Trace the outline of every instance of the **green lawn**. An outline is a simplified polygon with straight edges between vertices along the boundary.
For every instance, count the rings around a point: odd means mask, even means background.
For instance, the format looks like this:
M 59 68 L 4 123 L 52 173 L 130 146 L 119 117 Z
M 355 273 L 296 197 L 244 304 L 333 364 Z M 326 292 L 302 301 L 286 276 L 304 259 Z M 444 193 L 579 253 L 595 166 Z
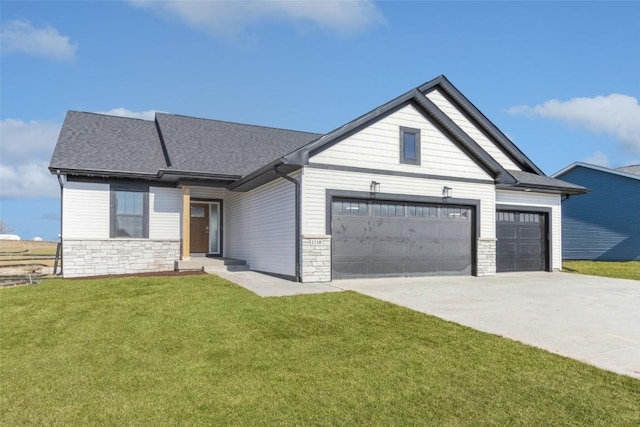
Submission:
M 565 261 L 563 263 L 563 271 L 575 273 L 617 278 L 640 280 L 640 261 L 626 261 L 622 262 L 600 261 Z
M 108 279 L 79 281 L 51 280 L 36 286 L 0 290 L 0 425 L 284 425 L 578 425 L 638 425 L 640 421 L 640 381 L 601 370 L 536 349 L 351 292 L 263 299 L 213 276 Z

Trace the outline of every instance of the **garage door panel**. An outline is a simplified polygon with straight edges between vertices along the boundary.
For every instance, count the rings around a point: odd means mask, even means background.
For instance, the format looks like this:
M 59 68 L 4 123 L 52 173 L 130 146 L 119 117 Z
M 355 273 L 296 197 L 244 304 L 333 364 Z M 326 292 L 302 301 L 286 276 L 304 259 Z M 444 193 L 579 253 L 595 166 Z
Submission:
M 542 254 L 542 247 L 540 243 L 522 243 L 520 246 L 520 256 L 525 257 L 538 256 Z
M 433 261 L 425 260 L 423 261 L 410 261 L 405 263 L 405 274 L 409 276 L 410 275 L 431 275 L 437 273 L 438 269 L 438 261 Z
M 379 221 L 375 220 L 371 221 L 372 225 L 371 231 L 374 236 L 378 236 L 382 237 L 393 236 L 400 238 L 403 238 L 404 234 L 404 225 L 402 221 L 392 220 L 385 218 Z
M 392 262 L 376 262 L 371 264 L 370 265 L 370 269 L 367 275 L 380 276 L 394 276 L 403 275 L 404 267 L 402 263 Z
M 443 222 L 439 229 L 439 237 L 446 239 L 463 239 L 468 240 L 470 237 L 470 228 L 466 222 L 459 222 L 454 220 Z
M 497 267 L 497 272 L 520 271 L 540 271 L 545 269 L 547 261 L 547 243 L 546 238 L 547 232 L 545 214 L 537 212 L 526 212 L 498 211 L 496 225 L 497 245 L 496 249 Z
M 370 226 L 366 220 L 366 216 L 364 219 L 356 216 L 340 216 L 336 218 L 338 226 L 333 230 L 333 236 L 367 236 L 367 231 Z
M 368 272 L 368 263 L 364 262 L 334 262 L 332 267 L 335 275 L 345 277 L 359 277 L 366 276 Z
M 399 276 L 445 274 L 470 274 L 472 261 L 471 210 L 467 208 L 447 207 L 436 205 L 393 202 L 367 201 L 365 205 L 356 199 L 334 201 L 332 221 L 333 278 Z
M 504 224 L 502 226 L 496 229 L 496 233 L 497 239 L 513 239 L 517 238 L 517 229 L 514 225 Z
M 421 221 L 415 220 L 409 220 L 405 225 L 405 234 L 412 239 L 428 238 L 432 238 L 438 236 L 438 222 L 426 219 Z
M 423 240 L 421 241 L 413 241 L 407 242 L 405 256 L 406 254 L 407 259 L 417 261 L 424 261 L 434 257 L 432 256 L 437 253 L 438 249 L 438 245 L 435 241 L 429 240 Z
M 384 260 L 391 258 L 402 258 L 404 253 L 404 249 L 405 243 L 402 241 L 377 241 L 370 243 L 371 251 L 370 255 L 377 261 L 379 260 L 375 258 L 380 258 Z
M 443 273 L 458 274 L 462 275 L 463 274 L 467 275 L 471 273 L 470 266 L 463 260 L 454 261 L 450 260 L 446 260 L 448 261 L 443 261 L 440 265 L 442 274 Z
M 340 260 L 359 259 L 365 256 L 369 253 L 368 245 L 363 241 L 357 240 L 337 239 L 334 246 L 334 250 L 332 251 L 332 255 L 333 259 L 340 261 Z

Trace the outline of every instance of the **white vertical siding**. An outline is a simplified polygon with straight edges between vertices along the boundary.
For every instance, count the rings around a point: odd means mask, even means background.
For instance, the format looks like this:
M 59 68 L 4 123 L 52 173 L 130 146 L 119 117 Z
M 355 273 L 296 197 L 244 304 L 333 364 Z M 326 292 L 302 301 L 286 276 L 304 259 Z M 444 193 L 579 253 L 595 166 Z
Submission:
M 396 171 L 481 179 L 491 179 L 486 173 L 459 148 L 412 106 L 408 105 L 319 153 L 311 158 L 309 162 L 316 163 Z M 400 139 L 399 130 L 401 126 L 420 129 L 421 149 L 421 165 L 400 164 Z
M 225 256 L 246 260 L 252 270 L 262 271 L 293 276 L 295 271 L 295 188 L 293 183 L 280 178 L 246 193 L 234 192 L 228 192 L 225 201 Z
M 521 170 L 518 166 L 493 143 L 485 135 L 437 90 L 434 90 L 426 95 L 427 97 L 468 135 L 499 163 L 506 169 Z
M 109 184 L 66 181 L 63 192 L 63 239 L 104 239 L 110 237 L 110 188 Z
M 387 193 L 422 196 L 441 197 L 443 186 L 450 186 L 453 190 L 453 197 L 480 200 L 480 213 L 481 229 L 478 237 L 489 238 L 495 237 L 495 188 L 493 184 L 470 183 L 455 181 L 409 178 L 399 176 L 328 170 L 309 167 L 304 169 L 302 191 L 302 235 L 317 235 L 326 234 L 326 189 L 369 192 L 369 187 L 372 180 L 379 182 L 381 193 Z
M 179 240 L 181 237 L 181 226 L 182 194 L 181 189 L 161 187 L 150 187 L 149 192 L 149 238 L 159 240 Z
M 499 190 L 496 193 L 496 204 L 516 205 L 525 208 L 528 206 L 543 207 L 551 208 L 551 225 L 552 223 L 551 238 L 552 242 L 551 249 L 551 261 L 553 269 L 561 269 L 562 264 L 561 239 L 561 201 L 559 195 L 530 192 Z

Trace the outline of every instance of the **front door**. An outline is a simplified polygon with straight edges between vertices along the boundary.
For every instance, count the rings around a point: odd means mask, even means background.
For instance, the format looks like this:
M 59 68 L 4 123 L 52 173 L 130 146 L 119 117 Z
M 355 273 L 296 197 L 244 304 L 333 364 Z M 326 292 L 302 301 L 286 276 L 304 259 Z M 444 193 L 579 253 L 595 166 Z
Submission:
M 191 203 L 190 236 L 190 253 L 209 253 L 209 204 L 199 203 Z

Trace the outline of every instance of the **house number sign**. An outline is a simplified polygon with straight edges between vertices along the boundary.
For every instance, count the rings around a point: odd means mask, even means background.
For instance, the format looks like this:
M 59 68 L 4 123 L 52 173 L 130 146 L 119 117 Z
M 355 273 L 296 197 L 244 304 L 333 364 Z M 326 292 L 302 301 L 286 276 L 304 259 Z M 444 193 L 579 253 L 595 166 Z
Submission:
M 323 244 L 323 240 L 321 239 L 310 239 L 309 242 L 310 245 L 313 246 L 319 246 Z

